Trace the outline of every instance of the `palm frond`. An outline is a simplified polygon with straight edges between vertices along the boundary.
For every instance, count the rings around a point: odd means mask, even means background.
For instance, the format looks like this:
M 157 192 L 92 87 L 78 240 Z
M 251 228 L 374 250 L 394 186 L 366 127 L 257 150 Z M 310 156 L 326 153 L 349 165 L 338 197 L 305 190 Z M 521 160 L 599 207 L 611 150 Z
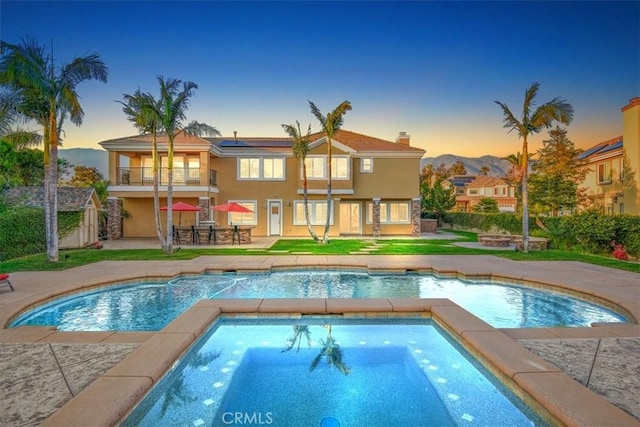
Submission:
M 564 99 L 556 97 L 550 101 L 540 106 L 535 112 L 531 120 L 540 128 L 545 127 L 550 127 L 554 121 L 564 124 L 570 124 L 573 119 L 574 111 L 572 105 L 567 102 Z
M 525 122 L 529 121 L 531 116 L 531 110 L 535 105 L 534 101 L 536 96 L 539 89 L 540 84 L 537 82 L 533 82 L 529 88 L 525 92 L 523 104 L 523 114 L 522 121 Z
M 308 101 L 310 108 L 310 109 L 312 113 L 320 123 L 323 129 L 325 128 L 326 124 L 326 119 L 325 117 L 319 109 L 312 101 Z
M 220 136 L 221 134 L 216 128 L 212 126 L 205 123 L 201 123 L 197 121 L 191 121 L 188 125 L 184 127 L 183 131 L 187 134 L 200 137 L 203 136 Z

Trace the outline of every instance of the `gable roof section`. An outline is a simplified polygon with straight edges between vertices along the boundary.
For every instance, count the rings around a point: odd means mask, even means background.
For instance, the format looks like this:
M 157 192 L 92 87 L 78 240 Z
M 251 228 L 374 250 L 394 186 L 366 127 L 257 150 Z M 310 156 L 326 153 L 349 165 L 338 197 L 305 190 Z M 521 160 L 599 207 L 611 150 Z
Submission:
M 260 152 L 290 152 L 293 145 L 293 138 L 283 137 L 232 137 L 202 138 L 190 136 L 183 133 L 176 136 L 175 145 L 191 145 L 195 148 L 199 145 L 208 144 L 215 154 L 237 155 L 242 152 L 247 154 L 253 151 Z M 386 155 L 391 156 L 396 155 L 408 157 L 422 157 L 426 150 L 408 145 L 393 142 L 341 129 L 334 135 L 333 142 L 346 151 L 366 155 Z M 152 140 L 151 135 L 137 135 L 104 141 L 98 143 L 106 149 L 113 149 L 148 150 Z M 323 132 L 317 132 L 310 135 L 310 148 L 326 143 Z M 166 145 L 169 141 L 165 134 L 158 134 L 157 141 L 160 146 Z
M 467 188 L 483 188 L 494 187 L 500 185 L 508 185 L 505 181 L 499 178 L 488 176 L 482 175 L 475 179 L 475 180 L 468 184 Z
M 93 188 L 58 187 L 58 211 L 76 212 L 85 210 L 95 192 Z M 12 187 L 4 190 L 3 194 L 8 204 L 15 206 L 42 208 L 44 207 L 44 187 L 40 186 L 21 186 L 17 187 Z
M 141 135 L 137 135 L 108 140 L 99 142 L 99 145 L 108 150 L 109 148 L 120 149 L 128 149 L 134 151 L 148 151 L 152 142 L 152 136 L 148 134 Z M 199 150 L 206 149 L 210 146 L 210 142 L 203 138 L 189 135 L 184 133 L 180 133 L 174 137 L 174 145 L 178 145 L 182 146 L 187 145 Z M 164 151 L 169 141 L 166 134 L 159 133 L 156 140 L 159 146 Z
M 578 159 L 587 159 L 607 151 L 610 151 L 623 146 L 623 136 L 619 136 L 609 140 L 599 143 L 589 148 L 583 152 L 578 156 Z
M 356 152 L 382 152 L 393 153 L 418 154 L 421 156 L 425 153 L 425 150 L 407 145 L 393 142 L 353 132 L 341 129 L 335 132 L 333 139 Z M 310 139 L 316 143 L 321 141 L 324 142 L 324 135 L 321 131 L 311 135 Z

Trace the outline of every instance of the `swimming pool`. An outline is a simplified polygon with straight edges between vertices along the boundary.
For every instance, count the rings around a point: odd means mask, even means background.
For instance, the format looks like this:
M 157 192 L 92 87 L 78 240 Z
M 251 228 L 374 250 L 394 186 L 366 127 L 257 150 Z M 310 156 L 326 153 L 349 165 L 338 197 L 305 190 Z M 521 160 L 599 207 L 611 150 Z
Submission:
M 403 298 L 448 298 L 496 328 L 519 328 L 564 326 L 583 327 L 595 322 L 626 322 L 624 316 L 598 305 L 567 295 L 535 288 L 482 281 L 468 281 L 425 274 L 371 274 L 355 271 L 299 270 L 295 271 L 247 274 L 233 273 L 178 277 L 168 282 L 140 283 L 108 287 L 60 298 L 37 307 L 21 315 L 11 323 L 10 327 L 25 325 L 50 325 L 64 331 L 152 331 L 161 329 L 201 298 Z
M 309 318 L 292 325 L 291 320 L 257 320 L 219 319 L 176 366 L 155 386 L 123 422 L 121 426 L 234 425 L 321 426 L 324 419 L 327 425 L 356 426 L 402 426 L 435 425 L 518 426 L 545 425 L 543 421 L 500 383 L 432 321 L 423 319 L 366 319 Z

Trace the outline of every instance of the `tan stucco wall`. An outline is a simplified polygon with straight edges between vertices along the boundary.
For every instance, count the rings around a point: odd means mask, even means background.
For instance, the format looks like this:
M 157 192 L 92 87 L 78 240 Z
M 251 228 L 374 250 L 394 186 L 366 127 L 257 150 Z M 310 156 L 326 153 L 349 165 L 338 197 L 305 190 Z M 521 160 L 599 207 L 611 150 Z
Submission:
M 123 208 L 130 216 L 123 219 L 123 233 L 124 237 L 156 237 L 156 228 L 153 211 L 153 198 L 126 198 L 123 202 Z M 178 212 L 174 211 L 172 214 L 174 225 L 188 226 L 195 225 L 198 212 Z M 173 203 L 180 201 L 197 206 L 198 204 L 198 198 L 189 197 L 185 198 L 177 197 L 173 197 Z M 166 230 L 166 212 L 161 210 L 160 217 L 163 231 Z M 160 198 L 160 206 L 166 206 L 167 203 L 166 198 Z
M 634 98 L 628 106 L 623 109 L 623 136 L 624 148 L 631 167 L 635 172 L 635 187 L 630 189 L 625 190 L 624 201 L 624 207 L 626 213 L 640 214 L 640 187 L 638 183 L 640 183 L 640 98 Z
M 281 222 L 283 235 L 306 236 L 308 232 L 306 225 L 294 225 L 294 201 L 303 201 L 303 195 L 297 192 L 303 188 L 298 160 L 288 156 L 285 161 L 286 181 L 237 180 L 237 157 L 216 157 L 207 152 L 200 152 L 202 186 L 208 186 L 208 172 L 211 168 L 217 172 L 217 188 L 220 192 L 186 191 L 178 185 L 173 187 L 174 202 L 181 201 L 198 206 L 198 197 L 209 197 L 212 205 L 235 201 L 255 201 L 257 206 L 257 224 L 252 231 L 253 235 L 264 236 L 268 233 L 268 218 L 267 205 L 269 200 L 282 200 Z M 360 169 L 360 158 L 352 158 L 350 178 L 346 180 L 333 179 L 334 198 L 333 223 L 330 234 L 335 237 L 340 231 L 340 200 L 361 200 L 361 234 L 372 234 L 371 224 L 366 224 L 366 203 L 375 198 L 386 200 L 409 200 L 419 195 L 419 159 L 374 159 L 374 174 L 361 174 Z M 155 237 L 156 233 L 153 217 L 152 187 L 141 191 L 111 191 L 110 196 L 124 198 L 123 207 L 132 217 L 123 219 L 123 237 Z M 381 230 L 386 234 L 411 234 L 411 224 L 384 225 Z M 325 193 L 327 183 L 325 179 L 308 181 L 310 191 L 317 190 Z M 214 212 L 212 219 L 221 225 L 228 225 L 226 212 Z M 195 214 L 186 212 L 182 216 L 182 226 L 195 223 Z M 117 153 L 110 151 L 110 173 L 115 176 L 116 172 L 113 166 L 117 159 Z M 130 168 L 140 166 L 139 155 L 135 154 L 129 161 Z M 312 154 L 326 155 L 326 144 L 313 149 Z M 309 200 L 326 200 L 326 194 L 310 194 Z M 166 206 L 166 191 L 160 191 L 161 206 Z M 313 228 L 319 234 L 323 233 L 324 225 L 318 225 Z M 348 154 L 334 147 L 333 155 L 343 155 Z M 166 214 L 161 212 L 162 224 L 166 224 Z M 174 224 L 178 223 L 179 213 L 174 213 Z M 391 170 L 391 174 L 386 173 L 381 178 L 380 171 Z

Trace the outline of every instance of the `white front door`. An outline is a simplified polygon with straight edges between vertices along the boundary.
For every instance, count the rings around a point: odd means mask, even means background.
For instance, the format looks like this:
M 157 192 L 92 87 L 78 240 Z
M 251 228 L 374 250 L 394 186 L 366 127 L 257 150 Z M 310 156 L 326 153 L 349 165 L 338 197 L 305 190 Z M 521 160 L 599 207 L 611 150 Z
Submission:
M 282 202 L 278 200 L 270 200 L 268 203 L 269 229 L 268 233 L 271 236 L 282 236 L 281 226 L 281 222 Z

